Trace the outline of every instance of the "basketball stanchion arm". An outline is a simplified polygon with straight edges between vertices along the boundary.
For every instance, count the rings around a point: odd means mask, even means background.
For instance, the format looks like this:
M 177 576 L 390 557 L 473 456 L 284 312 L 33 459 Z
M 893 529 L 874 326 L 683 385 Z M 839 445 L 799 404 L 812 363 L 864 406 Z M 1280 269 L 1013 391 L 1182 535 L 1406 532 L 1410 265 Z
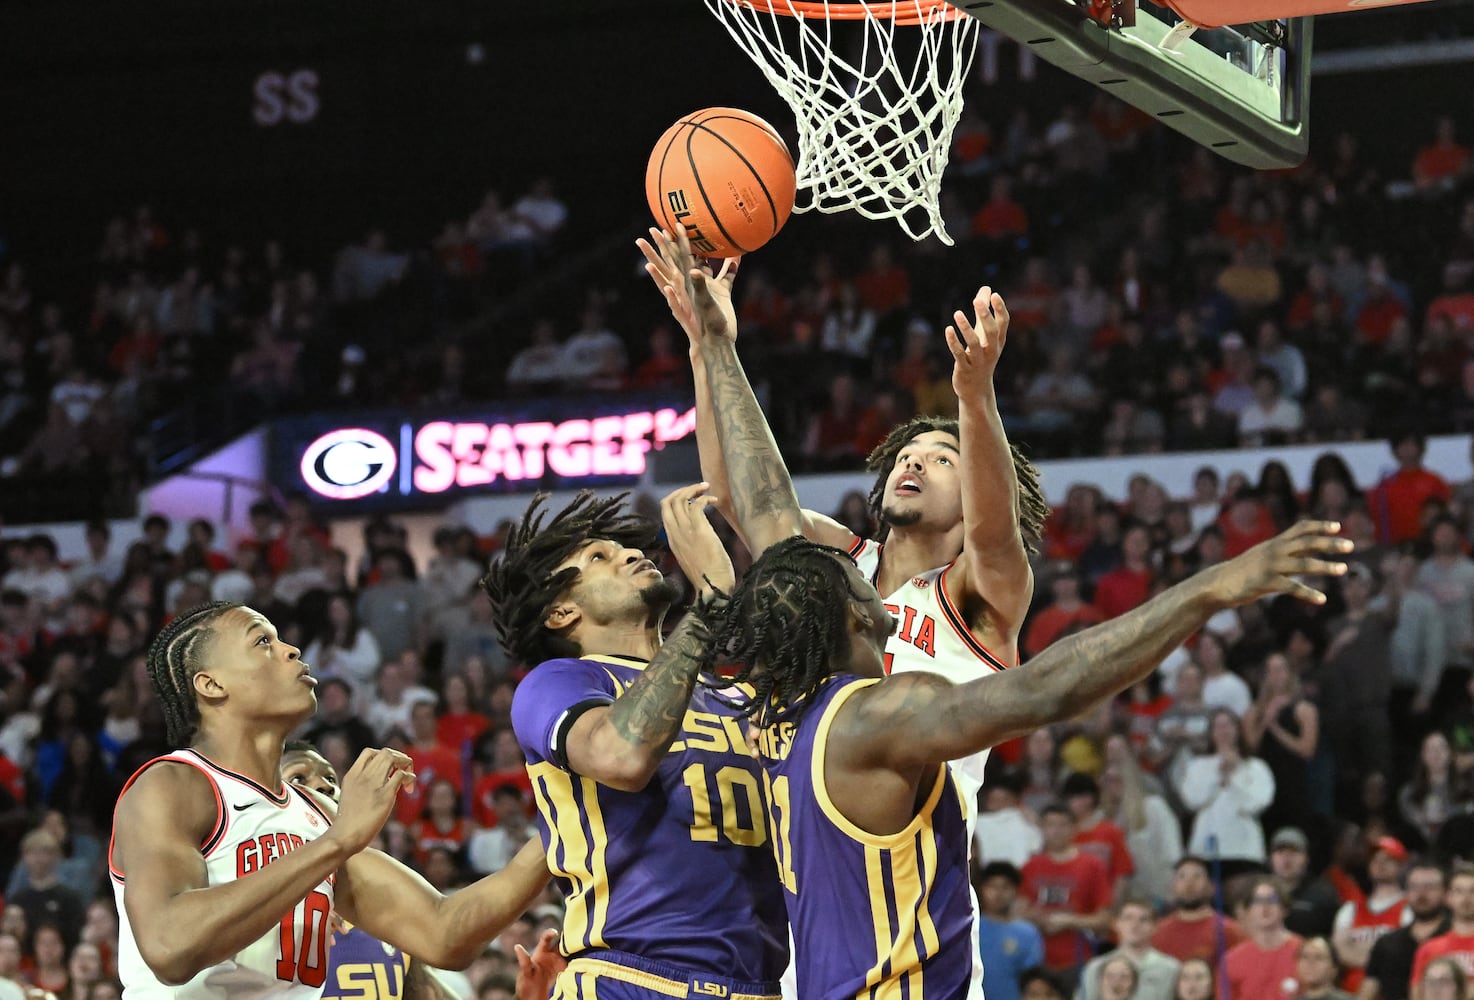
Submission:
M 1136 18 L 1136 26 L 1123 31 L 1100 24 L 1081 7 L 1062 0 L 947 0 L 986 26 L 1013 38 L 1038 57 L 1114 95 L 1232 161 L 1258 169 L 1276 169 L 1300 165 L 1308 153 L 1309 58 L 1312 40 L 1312 18 L 1292 18 L 1287 24 L 1285 54 L 1287 62 L 1277 99 L 1268 94 L 1254 102 L 1224 85 L 1223 74 L 1231 71 L 1223 59 L 1206 50 L 1170 53 L 1159 46 L 1172 29 L 1146 13 Z

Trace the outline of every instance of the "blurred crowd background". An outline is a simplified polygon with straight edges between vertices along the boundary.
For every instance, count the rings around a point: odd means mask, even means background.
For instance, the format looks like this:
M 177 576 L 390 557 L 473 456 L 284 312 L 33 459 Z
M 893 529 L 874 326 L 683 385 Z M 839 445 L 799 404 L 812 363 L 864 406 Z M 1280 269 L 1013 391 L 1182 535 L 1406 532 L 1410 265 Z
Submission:
M 956 412 L 942 326 L 986 282 L 1006 296 L 1013 319 L 997 385 L 1007 430 L 1032 458 L 1173 453 L 1314 443 L 1325 450 L 1304 482 L 1268 456 L 1254 478 L 1201 469 L 1188 496 L 1139 475 L 1121 497 L 1075 482 L 1050 518 L 1022 649 L 1025 657 L 1253 544 L 1306 514 L 1339 519 L 1359 545 L 1355 565 L 1321 608 L 1278 599 L 1220 615 L 1146 682 L 1095 714 L 995 750 L 976 846 L 989 1000 L 1053 997 L 1333 997 L 1332 986 L 1398 1000 L 1418 974 L 1428 997 L 1474 969 L 1415 959 L 1412 935 L 1451 928 L 1468 963 L 1474 956 L 1474 829 L 1474 484 L 1423 462 L 1426 435 L 1474 432 L 1474 121 L 1459 101 L 1405 108 L 1399 126 L 1420 140 L 1390 151 L 1368 127 L 1320 132 L 1305 165 L 1271 173 L 1238 169 L 1094 91 L 1057 80 L 1049 99 L 993 100 L 991 86 L 1030 85 L 1004 46 L 1004 82 L 976 80 L 953 149 L 943 208 L 957 247 L 904 242 L 888 227 L 844 217 L 801 218 L 743 268 L 737 287 L 742 355 L 795 472 L 853 470 L 892 425 L 915 413 Z M 137 508 L 170 439 L 217 444 L 270 416 L 381 406 L 401 408 L 690 386 L 684 339 L 640 270 L 632 226 L 611 228 L 579 158 L 556 169 L 501 169 L 491 187 L 446 205 L 412 191 L 425 224 L 364 203 L 355 233 L 335 238 L 158 194 L 120 196 L 75 239 L 9 238 L 0 216 L 0 851 L 0 1000 L 29 984 L 75 1000 L 115 997 L 116 918 L 104 859 L 113 803 L 126 776 L 166 746 L 143 655 L 152 634 L 177 611 L 209 598 L 245 601 L 271 618 L 320 676 L 318 715 L 300 733 L 342 771 L 363 746 L 395 745 L 414 757 L 420 782 L 383 833 L 383 846 L 447 891 L 500 866 L 531 836 L 529 783 L 507 713 L 525 665 L 507 660 L 478 584 L 502 539 L 447 520 L 418 559 L 394 516 L 372 518 L 351 557 L 305 496 L 280 496 L 253 505 L 245 533 L 210 519 L 181 525 Z M 489 947 L 459 986 L 482 1000 L 511 996 L 512 948 L 560 919 L 552 896 Z M 1387 476 L 1357 480 L 1336 449 L 1362 439 L 1387 442 Z M 87 520 L 86 551 L 61 555 L 46 521 Z M 859 492 L 829 512 L 862 535 L 873 529 Z M 141 523 L 139 542 L 114 543 L 117 518 Z

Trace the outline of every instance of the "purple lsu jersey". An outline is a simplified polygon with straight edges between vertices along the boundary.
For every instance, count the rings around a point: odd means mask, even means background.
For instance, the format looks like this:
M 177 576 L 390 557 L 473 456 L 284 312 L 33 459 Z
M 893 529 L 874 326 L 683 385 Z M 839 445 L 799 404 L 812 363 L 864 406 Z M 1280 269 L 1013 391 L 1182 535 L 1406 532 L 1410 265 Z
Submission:
M 410 959 L 400 950 L 354 927 L 347 927 L 344 932 L 334 932 L 328 960 L 328 972 L 322 1000 L 400 1000 L 404 995 L 404 986 Z
M 538 665 L 518 686 L 512 708 L 513 727 L 525 754 L 538 810 L 538 825 L 551 870 L 568 900 L 560 948 L 570 957 L 607 949 L 714 976 L 759 982 L 776 981 L 788 962 L 785 906 L 768 834 L 761 770 L 746 750 L 742 722 L 708 690 L 698 686 L 685 714 L 682 730 L 646 789 L 625 793 L 569 771 L 564 744 L 568 729 L 584 710 L 612 703 L 640 674 L 646 662 L 634 658 L 593 655 L 577 659 L 554 659 Z
M 834 1000 L 855 997 L 871 1000 L 960 1000 L 968 995 L 973 966 L 972 915 L 965 808 L 948 766 L 940 763 L 922 785 L 930 788 L 915 818 L 901 832 L 885 835 L 869 834 L 844 817 L 829 798 L 823 779 L 828 729 L 847 698 L 880 680 L 838 674 L 824 682 L 798 720 L 769 727 L 760 736 L 774 845 L 793 932 L 797 996 L 805 1000 Z

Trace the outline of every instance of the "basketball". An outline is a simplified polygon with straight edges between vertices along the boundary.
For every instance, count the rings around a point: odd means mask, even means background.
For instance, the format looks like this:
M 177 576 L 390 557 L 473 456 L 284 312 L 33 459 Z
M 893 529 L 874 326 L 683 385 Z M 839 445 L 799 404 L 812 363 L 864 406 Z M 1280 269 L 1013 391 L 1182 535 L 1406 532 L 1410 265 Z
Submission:
M 677 225 L 686 227 L 693 250 L 699 256 L 723 258 L 755 251 L 769 241 L 784 225 L 793 209 L 796 189 L 795 167 L 788 148 L 775 129 L 764 120 L 743 110 L 719 107 L 702 110 L 682 118 L 663 133 L 651 154 L 646 177 L 647 200 L 658 225 L 675 234 Z

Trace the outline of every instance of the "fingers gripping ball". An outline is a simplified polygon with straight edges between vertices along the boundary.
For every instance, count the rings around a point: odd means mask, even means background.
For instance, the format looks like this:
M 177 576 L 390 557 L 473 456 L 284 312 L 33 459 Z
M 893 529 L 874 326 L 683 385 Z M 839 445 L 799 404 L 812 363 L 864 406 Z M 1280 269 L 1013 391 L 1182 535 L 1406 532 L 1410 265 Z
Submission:
M 672 233 L 679 224 L 687 229 L 695 255 L 724 258 L 756 250 L 773 237 L 786 222 L 794 206 L 796 183 L 794 163 L 787 147 L 775 129 L 759 117 L 733 108 L 708 108 L 684 117 L 665 132 L 654 148 L 647 168 L 646 189 L 648 203 L 659 225 Z

